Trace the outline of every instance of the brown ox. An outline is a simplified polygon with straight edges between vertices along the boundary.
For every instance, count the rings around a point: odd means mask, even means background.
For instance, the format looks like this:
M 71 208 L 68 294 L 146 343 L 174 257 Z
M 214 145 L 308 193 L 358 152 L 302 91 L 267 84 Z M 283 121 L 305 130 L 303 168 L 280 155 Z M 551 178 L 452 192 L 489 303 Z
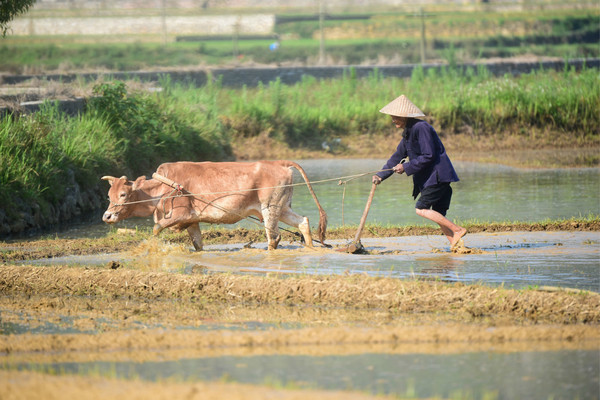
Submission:
M 132 217 L 146 217 L 153 215 L 155 223 L 153 233 L 157 236 L 165 227 L 177 231 L 186 229 L 196 250 L 202 250 L 202 237 L 198 222 L 225 224 L 236 223 L 244 218 L 254 216 L 263 222 L 265 226 L 269 249 L 276 249 L 280 240 L 278 221 L 298 228 L 303 236 L 306 245 L 312 247 L 312 240 L 308 218 L 298 215 L 291 209 L 292 187 L 292 166 L 300 172 L 319 210 L 319 239 L 324 244 L 327 221 L 326 213 L 320 205 L 304 170 L 296 163 L 289 161 L 261 161 L 252 163 L 230 162 L 217 163 L 209 162 L 186 162 L 166 163 L 159 166 L 152 180 L 142 176 L 131 182 L 126 177 L 116 178 L 108 175 L 101 178 L 110 182 L 109 197 L 110 204 L 103 216 L 103 221 L 111 224 Z

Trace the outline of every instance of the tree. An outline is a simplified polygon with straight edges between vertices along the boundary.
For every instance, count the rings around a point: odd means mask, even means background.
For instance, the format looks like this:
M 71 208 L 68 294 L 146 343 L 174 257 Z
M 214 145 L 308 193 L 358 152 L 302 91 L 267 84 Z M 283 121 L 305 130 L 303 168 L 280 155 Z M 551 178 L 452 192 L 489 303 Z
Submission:
M 9 27 L 8 25 L 11 20 L 16 16 L 24 13 L 28 11 L 30 7 L 34 4 L 36 0 L 0 0 L 0 31 L 2 32 L 2 36 L 5 37 Z

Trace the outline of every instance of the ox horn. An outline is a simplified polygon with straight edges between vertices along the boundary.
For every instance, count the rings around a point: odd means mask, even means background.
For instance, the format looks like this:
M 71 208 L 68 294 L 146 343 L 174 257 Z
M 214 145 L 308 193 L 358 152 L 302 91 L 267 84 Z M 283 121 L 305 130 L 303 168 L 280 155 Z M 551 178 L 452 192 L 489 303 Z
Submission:
M 120 177 L 122 178 L 118 178 L 111 176 L 104 176 L 100 179 L 103 180 L 105 180 L 109 182 L 109 183 L 112 187 L 113 182 L 118 179 L 122 179 L 127 180 L 127 177 L 125 176 Z
M 112 187 L 113 181 L 118 178 L 116 178 L 112 176 L 104 176 L 100 179 L 103 180 L 107 180 Z

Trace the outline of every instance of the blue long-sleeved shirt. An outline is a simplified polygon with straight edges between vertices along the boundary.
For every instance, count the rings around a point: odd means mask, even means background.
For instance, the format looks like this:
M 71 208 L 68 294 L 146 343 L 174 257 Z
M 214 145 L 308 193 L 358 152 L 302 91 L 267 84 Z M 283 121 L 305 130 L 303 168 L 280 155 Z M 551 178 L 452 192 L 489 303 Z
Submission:
M 402 164 L 408 176 L 413 176 L 414 189 L 412 194 L 416 198 L 423 188 L 440 183 L 460 181 L 440 139 L 433 127 L 425 121 L 414 119 L 409 119 L 401 140 L 396 150 L 377 175 L 384 180 L 394 173 L 390 170 L 408 156 L 408 161 Z

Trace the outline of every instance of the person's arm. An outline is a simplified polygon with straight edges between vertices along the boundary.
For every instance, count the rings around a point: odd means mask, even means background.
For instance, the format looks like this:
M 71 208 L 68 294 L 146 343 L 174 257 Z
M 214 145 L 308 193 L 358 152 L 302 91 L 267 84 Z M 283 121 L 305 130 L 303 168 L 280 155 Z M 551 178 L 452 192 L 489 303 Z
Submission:
M 380 171 L 376 173 L 373 177 L 373 183 L 378 184 L 382 181 L 386 179 L 395 172 L 391 169 L 399 164 L 407 155 L 404 139 L 402 139 L 398 146 L 396 150 L 381 169 Z

